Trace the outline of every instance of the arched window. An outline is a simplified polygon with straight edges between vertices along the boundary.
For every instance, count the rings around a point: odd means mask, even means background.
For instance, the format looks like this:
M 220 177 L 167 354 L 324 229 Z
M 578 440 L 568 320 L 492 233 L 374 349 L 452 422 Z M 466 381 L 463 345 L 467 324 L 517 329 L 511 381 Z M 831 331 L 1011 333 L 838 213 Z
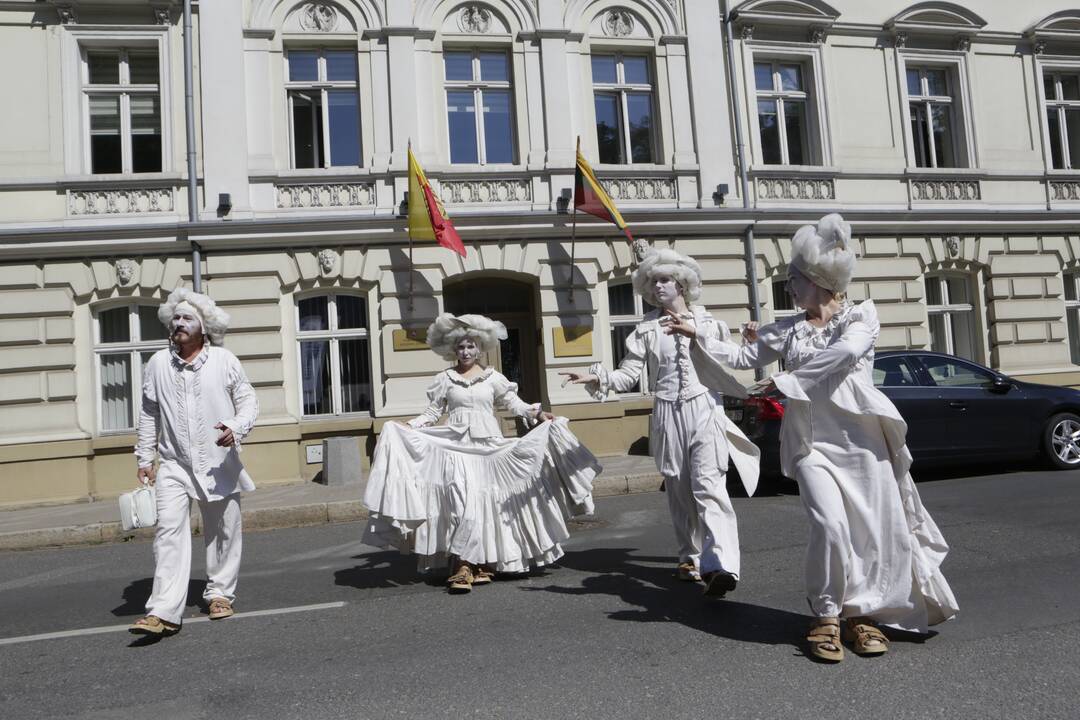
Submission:
M 971 280 L 967 276 L 955 275 L 928 275 L 925 279 L 927 308 L 930 336 L 930 349 L 973 360 L 978 360 L 976 336 L 975 310 Z
M 372 394 L 367 302 L 362 296 L 327 292 L 302 298 L 297 301 L 297 333 L 300 368 L 302 409 L 304 417 L 350 413 L 371 412 Z
M 99 398 L 99 427 L 102 432 L 130 431 L 134 429 L 141 398 L 141 386 L 142 368 L 154 353 L 167 346 L 167 330 L 157 318 L 158 305 L 132 303 L 99 309 L 94 313 L 94 348 Z

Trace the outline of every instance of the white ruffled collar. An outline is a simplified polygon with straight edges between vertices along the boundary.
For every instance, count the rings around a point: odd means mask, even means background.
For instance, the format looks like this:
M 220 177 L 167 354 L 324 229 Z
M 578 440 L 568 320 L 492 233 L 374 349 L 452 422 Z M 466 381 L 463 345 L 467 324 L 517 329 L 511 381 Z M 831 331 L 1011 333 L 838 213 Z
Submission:
M 830 335 L 836 328 L 847 316 L 855 306 L 850 300 L 844 300 L 841 304 L 840 309 L 833 315 L 825 326 L 818 327 L 808 321 L 805 311 L 800 314 L 794 329 L 796 336 L 800 339 L 817 335 Z
M 464 387 L 469 387 L 487 379 L 492 375 L 495 369 L 488 367 L 483 370 L 480 374 L 472 378 L 465 378 L 454 369 L 449 367 L 445 372 L 448 378 L 454 383 Z

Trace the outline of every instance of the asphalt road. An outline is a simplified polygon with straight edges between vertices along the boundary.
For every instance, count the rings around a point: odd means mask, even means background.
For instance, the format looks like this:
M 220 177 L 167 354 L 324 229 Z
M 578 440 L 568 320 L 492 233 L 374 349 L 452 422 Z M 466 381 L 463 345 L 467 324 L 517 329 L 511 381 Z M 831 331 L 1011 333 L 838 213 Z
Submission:
M 673 543 L 663 496 L 656 493 L 599 500 L 597 522 L 577 525 L 560 566 L 523 579 L 501 581 L 464 596 L 447 596 L 439 584 L 418 579 L 411 559 L 362 546 L 357 524 L 247 534 L 237 610 L 268 611 L 213 623 L 188 620 L 181 634 L 149 645 L 115 629 L 140 615 L 152 581 L 150 543 L 0 554 L 0 718 L 230 718 L 699 718 L 1080 718 L 1080 473 L 1012 473 L 994 476 L 939 479 L 919 484 L 924 500 L 953 547 L 944 570 L 960 602 L 961 615 L 925 642 L 900 641 L 881 659 L 848 658 L 838 666 L 819 665 L 803 656 L 800 639 L 807 621 L 801 578 L 806 525 L 798 497 L 785 494 L 735 500 L 742 534 L 743 580 L 728 600 L 706 602 L 698 588 L 673 579 Z M 34 640 L 27 635 L 91 629 L 95 633 Z M 199 618 L 200 583 L 193 582 L 189 618 Z

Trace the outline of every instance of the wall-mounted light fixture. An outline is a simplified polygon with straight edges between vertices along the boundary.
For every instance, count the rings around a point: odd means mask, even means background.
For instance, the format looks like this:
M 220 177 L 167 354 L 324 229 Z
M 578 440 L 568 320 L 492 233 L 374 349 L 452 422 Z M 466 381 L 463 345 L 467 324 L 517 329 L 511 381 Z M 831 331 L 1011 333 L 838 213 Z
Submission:
M 568 213 L 573 194 L 573 190 L 570 188 L 563 188 L 556 200 L 556 209 L 558 214 L 566 214 Z
M 232 208 L 231 197 L 231 193 L 219 193 L 218 198 L 217 214 L 219 217 L 223 217 L 229 214 Z
M 409 196 L 409 192 L 405 191 L 404 193 L 398 209 L 398 217 L 408 217 Z
M 717 205 L 720 206 L 724 205 L 725 197 L 729 192 L 729 186 L 725 182 L 717 185 L 716 191 L 713 194 L 713 198 Z

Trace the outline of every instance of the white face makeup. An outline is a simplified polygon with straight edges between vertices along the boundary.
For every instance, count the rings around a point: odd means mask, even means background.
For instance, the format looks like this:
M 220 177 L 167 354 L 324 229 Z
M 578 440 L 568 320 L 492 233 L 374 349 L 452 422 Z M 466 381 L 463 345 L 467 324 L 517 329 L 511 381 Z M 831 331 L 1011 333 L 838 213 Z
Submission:
M 662 274 L 652 276 L 653 291 L 656 298 L 660 305 L 666 308 L 670 307 L 682 293 L 682 289 L 672 275 Z
M 457 360 L 460 366 L 467 369 L 475 365 L 479 358 L 480 354 L 480 348 L 473 338 L 466 336 L 459 341 L 455 347 Z
M 175 340 L 181 342 L 187 342 L 202 334 L 202 325 L 196 310 L 191 304 L 185 301 L 177 304 L 169 324 L 170 336 Z
M 816 285 L 795 267 L 790 267 L 786 287 L 788 292 L 791 296 L 796 307 L 804 310 L 820 306 L 827 298 L 828 293 Z

